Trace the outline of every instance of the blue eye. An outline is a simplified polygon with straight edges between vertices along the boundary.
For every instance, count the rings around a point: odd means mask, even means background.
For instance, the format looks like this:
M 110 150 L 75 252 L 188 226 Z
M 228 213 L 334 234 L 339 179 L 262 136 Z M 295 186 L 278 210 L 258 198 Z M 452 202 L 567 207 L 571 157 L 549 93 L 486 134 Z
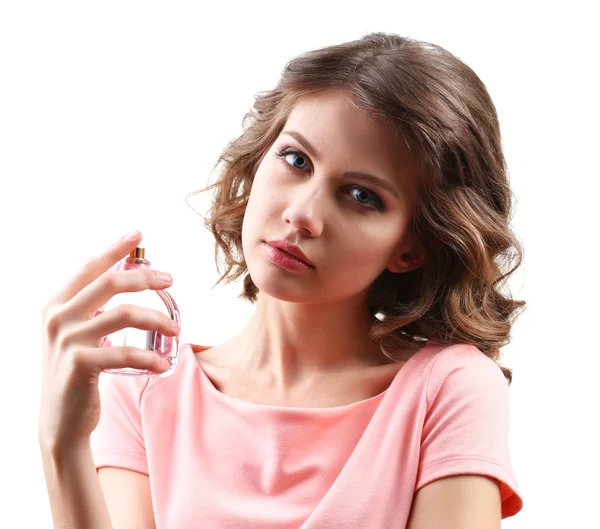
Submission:
M 307 160 L 305 156 L 301 153 L 288 149 L 287 149 L 277 153 L 277 156 L 284 160 L 289 155 L 298 156 L 302 159 L 302 157 L 305 161 Z M 306 168 L 304 167 L 299 167 L 293 164 L 292 163 L 292 167 L 296 169 L 304 170 Z M 291 165 L 286 162 L 284 161 L 285 165 Z
M 384 209 L 381 199 L 373 192 L 361 186 L 348 186 L 352 191 L 357 190 L 360 192 L 355 196 L 360 196 L 366 199 L 370 198 L 374 199 L 374 205 L 369 205 L 369 203 L 358 200 L 358 202 L 366 207 L 366 208 L 381 211 Z M 298 156 L 308 164 L 308 158 L 302 153 L 290 148 L 286 148 L 275 154 L 281 162 L 288 168 L 293 170 L 306 171 L 308 165 L 303 165 L 300 167 L 294 164 L 289 164 L 286 160 L 287 156 L 291 155 Z
M 350 187 L 351 191 L 357 191 L 357 192 L 354 196 L 358 197 L 362 197 L 363 199 L 367 200 L 372 197 L 370 196 L 377 196 L 373 194 L 373 193 L 364 188 L 356 186 L 352 186 Z M 365 205 L 369 204 L 367 202 L 363 202 L 360 198 L 358 198 L 358 202 Z M 381 210 L 380 209 L 382 208 L 371 206 L 375 209 Z

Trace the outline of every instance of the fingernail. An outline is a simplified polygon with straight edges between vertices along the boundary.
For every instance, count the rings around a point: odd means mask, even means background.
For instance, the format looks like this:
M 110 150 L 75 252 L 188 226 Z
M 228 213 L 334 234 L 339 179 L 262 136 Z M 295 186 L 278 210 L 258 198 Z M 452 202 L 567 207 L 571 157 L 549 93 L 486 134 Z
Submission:
M 169 273 L 163 272 L 158 272 L 158 275 L 161 280 L 168 282 L 172 281 L 173 278 L 172 277 Z
M 139 234 L 139 230 L 135 229 L 131 231 L 123 237 L 126 240 L 134 240 Z

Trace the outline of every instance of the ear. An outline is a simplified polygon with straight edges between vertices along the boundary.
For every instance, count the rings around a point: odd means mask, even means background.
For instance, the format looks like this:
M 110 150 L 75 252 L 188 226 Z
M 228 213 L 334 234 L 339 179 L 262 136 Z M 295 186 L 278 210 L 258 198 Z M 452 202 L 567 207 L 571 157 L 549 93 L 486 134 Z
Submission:
M 426 261 L 426 253 L 423 247 L 419 243 L 415 243 L 407 252 L 406 246 L 400 248 L 398 252 L 396 252 L 390 261 L 387 268 L 391 273 L 405 273 L 416 269 L 422 266 Z

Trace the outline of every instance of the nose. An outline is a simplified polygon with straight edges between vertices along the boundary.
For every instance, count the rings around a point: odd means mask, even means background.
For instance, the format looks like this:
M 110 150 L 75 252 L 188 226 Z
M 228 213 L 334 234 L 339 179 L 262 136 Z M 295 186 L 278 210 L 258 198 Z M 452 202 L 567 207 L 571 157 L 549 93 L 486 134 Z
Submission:
M 303 189 L 299 186 L 295 188 L 289 196 L 287 205 L 282 214 L 282 220 L 288 224 L 292 225 L 296 230 L 310 235 L 314 237 L 319 236 L 323 229 L 325 211 L 328 207 L 326 199 L 326 191 L 322 185 L 319 189 L 315 184 L 311 184 L 317 180 L 313 178 L 310 183 L 305 184 Z

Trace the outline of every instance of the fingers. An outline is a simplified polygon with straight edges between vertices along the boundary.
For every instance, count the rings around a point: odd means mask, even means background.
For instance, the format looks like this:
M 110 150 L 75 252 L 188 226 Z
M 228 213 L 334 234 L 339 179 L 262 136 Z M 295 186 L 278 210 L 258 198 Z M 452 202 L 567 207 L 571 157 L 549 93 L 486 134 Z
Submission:
M 122 292 L 138 292 L 146 289 L 159 290 L 167 288 L 172 282 L 172 278 L 167 279 L 161 275 L 161 272 L 151 269 L 136 269 L 132 270 L 110 271 L 97 278 L 91 283 L 87 285 L 64 305 L 63 310 L 64 319 L 88 319 L 103 305 L 115 295 Z
M 91 344 L 98 343 L 101 338 L 119 330 L 129 327 L 151 331 L 157 331 L 166 336 L 176 336 L 180 330 L 179 326 L 166 315 L 159 311 L 128 304 L 124 304 L 102 313 L 76 326 L 71 327 L 73 333 L 62 337 L 60 346 L 66 349 L 76 343 L 80 344 L 84 343 Z
M 89 260 L 76 274 L 50 301 L 47 305 L 62 305 L 72 298 L 85 287 L 126 256 L 137 247 L 141 239 L 141 232 L 137 231 L 131 238 L 126 238 L 129 234 L 118 240 L 108 248 L 103 251 L 98 255 Z
M 113 346 L 115 347 L 83 348 L 72 353 L 71 360 L 73 364 L 73 373 L 80 373 L 86 375 L 90 374 L 99 375 L 102 370 L 113 369 L 132 368 L 142 370 L 146 370 L 154 372 L 165 372 L 170 366 L 169 362 L 154 352 L 130 346 Z

